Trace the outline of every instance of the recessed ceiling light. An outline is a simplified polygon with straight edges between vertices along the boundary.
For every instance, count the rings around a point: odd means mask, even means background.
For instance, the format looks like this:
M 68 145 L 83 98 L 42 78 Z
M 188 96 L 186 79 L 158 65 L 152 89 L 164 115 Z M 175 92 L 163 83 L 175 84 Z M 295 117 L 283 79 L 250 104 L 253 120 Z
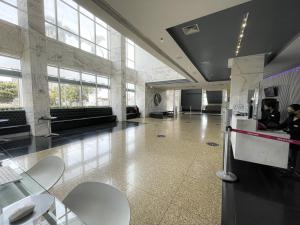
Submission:
M 240 32 L 237 43 L 236 52 L 236 56 L 238 56 L 240 48 L 241 48 L 242 40 L 244 36 L 245 28 L 247 24 L 247 21 L 249 16 L 249 12 L 244 15 L 243 20 L 241 26 Z

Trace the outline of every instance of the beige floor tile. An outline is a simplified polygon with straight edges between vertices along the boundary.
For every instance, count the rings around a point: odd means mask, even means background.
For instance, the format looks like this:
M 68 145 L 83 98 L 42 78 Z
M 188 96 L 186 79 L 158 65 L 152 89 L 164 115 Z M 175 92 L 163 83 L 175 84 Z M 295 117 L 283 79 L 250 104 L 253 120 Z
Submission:
M 160 224 L 167 225 L 186 225 L 201 224 L 216 225 L 220 223 L 221 205 L 221 184 L 215 174 L 222 166 L 222 134 L 220 129 L 221 117 L 211 116 L 194 116 L 184 115 L 175 119 L 160 120 L 148 118 L 135 119 L 144 123 L 137 127 L 120 130 L 111 133 L 95 135 L 82 140 L 77 140 L 72 143 L 20 157 L 15 159 L 24 169 L 28 169 L 41 159 L 49 155 L 55 155 L 64 159 L 66 170 L 61 179 L 51 191 L 56 196 L 61 200 L 77 185 L 83 182 L 92 181 L 110 184 L 126 194 L 130 202 L 131 214 L 131 225 L 156 225 Z M 219 147 L 210 147 L 205 143 L 211 141 L 219 143 Z M 158 138 L 157 134 L 165 134 L 166 138 Z
M 208 220 L 207 219 L 206 217 L 202 217 L 198 215 L 196 215 L 176 205 L 174 205 L 172 204 L 168 209 L 162 220 L 159 225 L 219 225 Z
M 169 205 L 170 201 L 163 198 L 158 198 L 143 191 L 136 188 L 134 188 L 128 195 L 131 211 L 131 218 L 130 225 L 156 225 L 159 223 L 167 209 Z
M 219 181 L 217 177 L 211 178 L 210 176 L 206 179 L 200 179 L 202 180 L 186 177 L 184 181 L 180 187 L 173 200 L 172 203 L 192 213 L 201 217 L 205 217 L 209 221 L 215 221 L 213 220 L 219 221 L 221 217 L 221 181 Z

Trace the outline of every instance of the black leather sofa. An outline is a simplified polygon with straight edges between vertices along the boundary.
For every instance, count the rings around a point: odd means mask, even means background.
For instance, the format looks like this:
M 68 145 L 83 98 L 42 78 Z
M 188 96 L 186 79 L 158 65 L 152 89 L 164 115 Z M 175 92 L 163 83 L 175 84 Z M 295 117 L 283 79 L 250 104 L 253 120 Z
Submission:
M 164 112 L 152 112 L 148 115 L 152 118 L 163 119 L 164 117 Z
M 221 104 L 217 105 L 207 105 L 205 109 L 205 110 L 202 111 L 205 113 L 210 113 L 217 114 L 221 114 L 221 110 L 222 106 Z
M 70 129 L 88 126 L 111 122 L 116 122 L 116 116 L 112 112 L 112 107 L 94 107 L 92 108 L 54 108 L 50 110 L 51 117 L 58 117 L 51 122 L 51 127 L 54 132 Z
M 0 111 L 0 119 L 9 119 L 7 120 L 9 121 L 0 123 L 0 136 L 3 135 L 7 135 L 19 133 L 30 132 L 30 126 L 27 124 L 25 110 L 8 110 L 6 111 Z
M 126 118 L 128 119 L 139 118 L 141 114 L 140 115 L 139 108 L 136 106 L 127 106 L 126 109 Z
M 172 111 L 165 111 L 161 112 L 151 112 L 149 115 L 149 117 L 153 118 L 162 119 L 165 117 L 174 117 L 174 112 Z

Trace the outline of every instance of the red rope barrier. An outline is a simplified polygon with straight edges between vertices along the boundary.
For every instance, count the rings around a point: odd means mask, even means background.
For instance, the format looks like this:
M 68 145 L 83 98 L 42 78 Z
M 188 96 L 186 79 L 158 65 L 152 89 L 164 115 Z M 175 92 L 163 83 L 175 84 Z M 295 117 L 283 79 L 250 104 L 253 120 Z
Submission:
M 259 133 L 248 131 L 236 129 L 231 128 L 231 131 L 235 131 L 234 132 L 248 135 L 253 136 L 269 139 L 279 141 L 288 143 L 293 144 L 300 145 L 300 140 L 293 140 L 286 138 L 279 137 L 265 134 Z

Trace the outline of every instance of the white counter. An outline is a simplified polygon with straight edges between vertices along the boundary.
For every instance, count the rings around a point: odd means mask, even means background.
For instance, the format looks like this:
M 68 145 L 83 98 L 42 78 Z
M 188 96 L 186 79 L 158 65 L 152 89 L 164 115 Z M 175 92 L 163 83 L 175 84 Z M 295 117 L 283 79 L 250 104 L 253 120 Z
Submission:
M 267 139 L 243 134 L 239 134 L 235 132 L 231 132 L 231 141 L 233 150 L 234 158 L 240 160 L 271 166 L 282 168 L 287 168 L 288 162 L 289 148 L 289 144 L 284 142 L 280 142 L 275 140 L 271 140 Z M 283 132 L 277 131 L 256 131 L 257 120 L 249 119 L 247 117 L 233 116 L 231 124 L 232 128 L 255 132 L 265 134 L 286 138 L 289 138 L 289 135 Z

